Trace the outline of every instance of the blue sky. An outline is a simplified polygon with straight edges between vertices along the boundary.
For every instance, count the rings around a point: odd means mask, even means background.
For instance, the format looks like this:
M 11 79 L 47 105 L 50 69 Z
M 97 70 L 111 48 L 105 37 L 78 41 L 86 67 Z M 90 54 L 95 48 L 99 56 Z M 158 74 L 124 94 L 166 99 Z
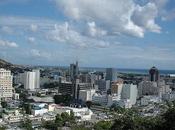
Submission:
M 68 65 L 78 59 L 80 66 L 103 67 L 128 68 L 149 68 L 152 66 L 156 66 L 161 69 L 175 69 L 175 0 L 0 0 L 0 57 L 13 63 L 20 64 L 45 65 Z

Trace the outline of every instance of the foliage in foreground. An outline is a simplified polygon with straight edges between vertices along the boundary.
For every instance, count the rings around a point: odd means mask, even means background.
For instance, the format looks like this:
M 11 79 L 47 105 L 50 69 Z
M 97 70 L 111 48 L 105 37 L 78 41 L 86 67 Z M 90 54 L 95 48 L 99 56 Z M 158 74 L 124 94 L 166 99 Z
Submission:
M 117 116 L 115 120 L 114 120 L 112 124 L 111 124 L 107 121 L 101 121 L 97 123 L 94 127 L 95 130 L 175 130 L 175 103 L 170 103 L 166 112 L 161 114 L 161 115 L 153 117 L 143 117 L 139 115 L 135 112 L 130 110 L 117 110 L 118 112 L 122 112 L 122 114 Z

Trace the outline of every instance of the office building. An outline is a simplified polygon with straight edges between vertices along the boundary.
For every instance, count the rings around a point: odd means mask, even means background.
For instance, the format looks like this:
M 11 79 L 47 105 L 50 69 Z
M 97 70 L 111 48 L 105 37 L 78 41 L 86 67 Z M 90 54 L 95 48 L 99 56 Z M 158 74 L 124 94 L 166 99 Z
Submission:
M 139 83 L 138 86 L 138 97 L 140 97 L 148 95 L 158 95 L 159 91 L 159 89 L 157 83 L 158 82 L 147 81 L 143 81 Z
M 63 95 L 68 95 L 66 94 L 71 95 L 72 95 L 73 87 L 73 86 L 72 82 L 61 82 L 63 83 L 59 83 L 58 92 L 59 93 Z
M 40 70 L 36 69 L 35 69 L 31 72 L 35 72 L 35 89 L 39 89 L 40 87 Z
M 95 103 L 102 105 L 107 105 L 108 101 L 108 96 L 106 94 L 102 94 L 96 93 L 92 96 L 92 102 Z
M 40 74 L 39 70 L 34 70 L 31 72 L 25 72 L 24 75 L 24 88 L 28 90 L 33 90 L 41 88 L 40 87 Z
M 78 92 L 77 94 L 78 90 L 76 83 L 76 79 L 78 78 L 79 70 L 78 66 L 78 62 L 75 63 L 77 64 L 70 64 L 70 71 L 69 69 L 70 74 L 70 78 L 73 85 L 72 93 L 75 100 L 76 99 L 77 99 Z
M 149 75 L 150 81 L 156 82 L 159 81 L 159 71 L 156 67 L 152 67 L 149 71 Z
M 106 81 L 104 79 L 100 79 L 100 81 L 99 79 L 97 83 L 98 85 L 98 90 L 102 91 L 106 91 Z
M 69 72 L 70 70 L 70 75 L 71 81 L 75 81 L 78 76 L 79 72 L 78 62 L 76 60 L 76 64 L 70 64 L 70 68 Z
M 121 80 L 117 80 L 119 81 L 112 82 L 111 87 L 111 94 L 115 94 L 119 96 L 120 98 L 121 96 L 121 94 L 123 86 L 123 81 Z
M 11 71 L 7 70 L 1 68 L 0 71 L 0 97 L 6 100 L 7 99 L 11 99 L 13 95 L 12 89 L 13 90 L 12 84 L 13 76 L 11 75 Z
M 75 96 L 73 97 L 76 99 L 79 99 L 79 94 L 80 90 L 87 90 L 94 89 L 94 84 L 88 83 L 80 83 L 80 80 L 78 79 L 76 79 L 76 83 L 74 87 L 75 91 L 74 90 L 75 94 L 74 92 Z
M 117 80 L 117 71 L 113 68 L 106 68 L 106 80 L 115 81 Z
M 121 98 L 124 99 L 129 100 L 132 105 L 134 105 L 136 102 L 137 94 L 138 92 L 137 85 L 129 84 L 124 84 L 122 89 Z
M 80 90 L 79 95 L 79 99 L 85 102 L 88 101 L 92 101 L 92 97 L 95 93 L 95 89 L 91 89 L 87 90 Z

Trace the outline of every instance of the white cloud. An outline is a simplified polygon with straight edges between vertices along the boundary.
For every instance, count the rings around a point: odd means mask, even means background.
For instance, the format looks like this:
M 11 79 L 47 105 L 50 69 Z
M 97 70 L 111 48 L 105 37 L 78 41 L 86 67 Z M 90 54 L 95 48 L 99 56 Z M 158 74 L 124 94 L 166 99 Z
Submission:
M 28 41 L 31 43 L 34 43 L 35 42 L 35 38 L 33 37 L 28 37 Z
M 12 34 L 13 32 L 13 30 L 8 26 L 2 26 L 1 30 L 4 32 L 8 34 Z
M 0 40 L 0 46 L 6 47 L 10 47 L 15 48 L 19 46 L 14 42 L 7 41 L 3 40 Z
M 1 22 L 0 21 L 0 26 L 10 26 L 16 29 L 17 28 L 19 28 L 23 30 L 23 31 L 26 30 L 35 31 L 44 30 L 48 30 L 53 28 L 56 23 L 58 24 L 60 22 L 52 20 L 43 18 L 33 17 L 27 17 L 11 16 L 0 16 Z
M 145 5 L 141 6 L 137 4 L 132 0 L 80 0 L 55 0 L 60 10 L 63 10 L 66 16 L 77 21 L 87 21 L 89 22 L 94 21 L 94 23 L 91 23 L 89 27 L 90 34 L 94 36 L 97 33 L 95 28 L 98 27 L 107 32 L 109 32 L 113 34 L 122 34 L 131 35 L 139 37 L 143 37 L 146 30 L 147 31 L 157 32 L 159 33 L 161 28 L 155 23 L 155 20 L 158 15 L 158 10 L 157 8 L 161 7 L 167 2 L 163 2 L 167 0 L 158 0 L 161 2 L 153 1 L 155 0 L 150 1 Z M 147 22 L 144 25 L 143 22 Z M 142 17 L 144 20 L 142 22 Z M 130 18 L 133 16 L 133 19 Z
M 38 58 L 44 58 L 48 59 L 52 56 L 50 55 L 52 54 L 45 52 L 35 49 L 31 49 L 31 51 L 30 52 L 33 57 Z
M 153 3 L 150 3 L 146 4 L 146 5 L 142 7 L 140 6 L 136 6 L 135 11 L 133 13 L 132 19 L 135 24 L 143 28 L 147 29 L 152 32 L 155 32 L 160 33 L 161 29 L 159 26 L 160 25 L 155 24 L 155 19 L 158 15 L 158 10 L 155 4 Z
M 169 0 L 149 0 L 150 2 L 155 3 L 156 7 L 159 9 L 165 8 L 164 7 L 167 3 Z
M 35 24 L 31 24 L 30 27 L 30 29 L 32 32 L 36 32 L 38 30 L 38 26 Z
M 96 27 L 96 23 L 94 22 L 88 22 L 87 25 L 87 32 L 90 36 L 94 37 L 98 36 L 97 37 L 106 35 L 108 33 L 106 31 Z
M 55 29 L 50 31 L 49 32 L 47 35 L 48 40 L 56 41 L 56 42 L 60 43 L 64 43 L 72 45 L 83 48 L 92 47 L 105 47 L 109 46 L 109 43 L 102 40 L 96 39 L 97 38 L 92 38 L 85 36 L 73 29 L 69 26 L 68 22 L 66 22 L 62 25 L 55 25 Z

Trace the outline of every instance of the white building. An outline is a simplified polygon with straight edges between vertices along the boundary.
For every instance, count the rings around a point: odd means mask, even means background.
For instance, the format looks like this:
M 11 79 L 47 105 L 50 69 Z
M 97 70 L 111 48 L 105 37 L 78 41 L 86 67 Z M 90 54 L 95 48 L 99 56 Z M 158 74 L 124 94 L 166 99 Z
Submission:
M 93 113 L 90 109 L 86 108 L 77 108 L 69 107 L 69 108 L 74 114 L 74 116 L 79 118 L 79 121 L 84 121 L 91 120 L 93 115 L 95 115 Z
M 154 96 L 150 95 L 152 96 L 148 95 L 150 96 L 144 96 L 141 98 L 139 99 L 141 100 L 138 100 L 139 105 L 144 106 L 146 106 L 150 104 L 159 103 L 161 102 L 161 100 L 159 96 Z
M 40 88 L 40 74 L 39 70 L 35 70 L 32 72 L 25 72 L 24 75 L 24 88 L 30 90 L 34 90 Z
M 12 89 L 13 90 L 12 84 L 13 76 L 11 75 L 11 71 L 7 70 L 1 68 L 0 71 L 0 97 L 6 99 L 11 99 L 13 95 Z
M 108 96 L 106 94 L 100 95 L 102 94 L 95 93 L 92 97 L 92 102 L 97 103 L 103 105 L 107 105 L 108 101 Z
M 40 87 L 40 70 L 35 69 L 35 70 L 32 71 L 35 72 L 35 89 L 39 89 Z
M 159 97 L 162 98 L 162 94 L 163 95 L 167 93 L 170 93 L 171 92 L 170 85 L 166 85 L 165 81 L 163 80 L 158 83 L 159 91 Z
M 74 114 L 74 116 L 78 118 L 78 121 L 84 121 L 91 120 L 93 115 L 94 115 L 92 111 L 89 109 L 85 107 L 81 108 L 69 107 L 60 106 L 55 104 L 51 104 L 47 107 L 49 108 L 49 112 L 53 112 L 57 113 L 61 115 L 61 113 L 67 112 L 70 116 L 70 114 L 71 110 Z
M 80 90 L 79 93 L 79 99 L 85 102 L 88 101 L 92 101 L 92 97 L 95 93 L 95 89 L 92 89 L 88 90 Z
M 131 104 L 134 105 L 136 102 L 137 94 L 138 92 L 137 85 L 129 84 L 124 84 L 123 87 L 121 97 L 123 99 L 129 99 Z
M 118 101 L 120 100 L 120 96 L 115 94 L 113 95 L 108 95 L 108 99 L 107 106 L 110 106 L 117 101 Z
M 132 105 L 129 99 L 123 99 L 121 100 L 115 101 L 114 104 L 116 104 L 116 105 L 121 107 L 124 108 L 131 108 L 132 106 Z
M 8 123 L 10 124 L 11 123 L 15 123 L 20 122 L 25 118 L 24 115 L 19 112 L 19 110 L 5 110 L 6 113 L 2 115 L 3 120 Z
M 48 112 L 47 105 L 44 103 L 40 103 L 38 104 L 34 104 L 32 110 L 32 115 L 37 116 L 38 115 L 42 115 Z
M 174 101 L 175 99 L 175 92 L 170 92 L 172 93 L 167 93 L 162 95 L 162 99 L 165 101 Z

